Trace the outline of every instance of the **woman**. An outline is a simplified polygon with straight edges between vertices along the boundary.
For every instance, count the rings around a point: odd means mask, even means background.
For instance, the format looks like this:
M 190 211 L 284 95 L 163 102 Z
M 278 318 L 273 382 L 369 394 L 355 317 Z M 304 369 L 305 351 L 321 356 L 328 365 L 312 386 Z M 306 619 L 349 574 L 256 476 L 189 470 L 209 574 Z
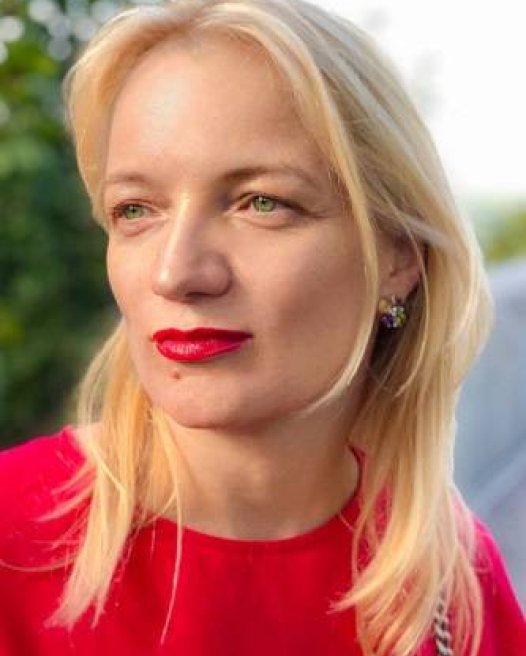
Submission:
M 4 483 L 0 644 L 7 654 L 91 653 L 212 655 L 509 654 L 525 653 L 526 628 L 493 540 L 465 508 L 452 483 L 451 458 L 457 389 L 487 333 L 489 304 L 479 251 L 468 226 L 459 218 L 429 136 L 395 74 L 360 29 L 300 1 L 189 0 L 132 9 L 112 20 L 91 42 L 67 78 L 67 106 L 79 164 L 98 221 L 108 233 L 107 273 L 122 319 L 88 371 L 80 391 L 78 425 L 5 453 L 1 464 Z

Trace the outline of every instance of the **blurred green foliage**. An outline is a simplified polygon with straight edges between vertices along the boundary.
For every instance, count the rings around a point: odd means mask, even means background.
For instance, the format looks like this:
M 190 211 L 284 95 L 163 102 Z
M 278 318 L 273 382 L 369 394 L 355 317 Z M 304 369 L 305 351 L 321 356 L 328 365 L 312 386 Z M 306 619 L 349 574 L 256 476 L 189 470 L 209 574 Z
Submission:
M 66 35 L 67 4 L 0 0 L 0 70 L 0 197 L 1 201 L 0 244 L 0 441 L 5 445 L 51 429 L 66 419 L 67 401 L 91 352 L 103 334 L 113 310 L 105 276 L 105 235 L 90 219 L 90 209 L 76 171 L 73 152 L 63 126 L 60 81 L 71 61 L 65 55 L 78 46 L 80 40 L 73 34 Z M 87 9 L 90 3 L 74 2 L 77 16 L 82 5 Z M 61 51 L 57 36 L 61 34 L 63 38 Z M 30 12 L 42 18 L 34 20 Z M 58 28 L 62 18 L 62 33 Z
M 60 87 L 61 79 L 72 61 L 72 55 L 97 26 L 111 16 L 124 3 L 108 0 L 0 0 L 0 372 L 0 447 L 58 427 L 69 418 L 66 410 L 71 393 L 94 349 L 106 332 L 115 314 L 106 281 L 104 262 L 105 238 L 90 217 L 90 209 L 77 175 L 72 148 L 64 130 Z M 484 241 L 489 259 L 495 260 L 526 252 L 526 212 L 517 212 L 508 218 L 504 217 Z
M 504 213 L 500 220 L 493 222 L 488 232 L 488 237 L 483 241 L 483 245 L 486 257 L 489 262 L 498 262 L 502 260 L 517 257 L 526 257 L 526 206 L 523 204 Z

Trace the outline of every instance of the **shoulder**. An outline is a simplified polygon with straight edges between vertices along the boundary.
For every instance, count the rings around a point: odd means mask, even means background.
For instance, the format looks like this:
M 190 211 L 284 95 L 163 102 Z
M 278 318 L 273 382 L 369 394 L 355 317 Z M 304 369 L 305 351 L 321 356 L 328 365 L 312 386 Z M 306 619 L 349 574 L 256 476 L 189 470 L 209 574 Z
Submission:
M 81 455 L 76 446 L 75 429 L 70 426 L 66 426 L 57 432 L 50 434 L 36 436 L 10 448 L 0 451 L 0 472 L 3 476 L 30 470 L 36 467 L 43 457 L 46 462 L 54 460 L 57 455 L 59 460 L 64 451 L 73 457 Z
M 477 549 L 475 562 L 477 572 L 485 593 L 487 597 L 510 596 L 515 598 L 502 554 L 496 541 L 489 529 L 479 518 L 475 518 L 476 538 L 476 545 Z
M 61 490 L 79 469 L 85 459 L 77 445 L 76 435 L 72 427 L 68 426 L 54 434 L 37 436 L 20 445 L 0 452 L 0 559 L 7 554 L 16 552 L 20 546 L 17 538 L 31 534 L 41 525 L 40 518 L 54 509 L 63 498 Z
M 0 479 L 2 483 L 0 490 L 0 515 L 9 514 L 9 509 L 29 501 L 27 495 L 60 482 L 64 478 L 75 471 L 84 459 L 77 445 L 74 429 L 68 425 L 58 432 L 48 435 L 37 436 L 21 444 L 0 452 Z
M 503 557 L 496 541 L 487 527 L 483 522 L 475 518 L 477 540 L 476 569 L 481 586 L 483 601 L 483 645 L 499 645 L 500 651 L 494 653 L 505 653 L 513 656 L 526 653 L 526 620 L 510 580 Z M 495 652 L 488 651 L 488 655 Z M 481 654 L 487 653 L 481 650 Z

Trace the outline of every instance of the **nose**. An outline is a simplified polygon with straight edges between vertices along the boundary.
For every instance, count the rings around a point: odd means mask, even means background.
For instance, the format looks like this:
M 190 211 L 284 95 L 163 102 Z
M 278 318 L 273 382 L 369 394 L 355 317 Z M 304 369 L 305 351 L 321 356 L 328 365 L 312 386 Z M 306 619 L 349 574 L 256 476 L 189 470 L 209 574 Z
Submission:
M 217 242 L 217 227 L 213 217 L 197 216 L 188 206 L 184 211 L 180 211 L 169 218 L 159 236 L 159 247 L 152 278 L 152 286 L 154 293 L 165 298 L 182 302 L 191 302 L 204 297 L 220 296 L 228 291 L 232 280 L 232 273 L 226 253 L 222 251 Z

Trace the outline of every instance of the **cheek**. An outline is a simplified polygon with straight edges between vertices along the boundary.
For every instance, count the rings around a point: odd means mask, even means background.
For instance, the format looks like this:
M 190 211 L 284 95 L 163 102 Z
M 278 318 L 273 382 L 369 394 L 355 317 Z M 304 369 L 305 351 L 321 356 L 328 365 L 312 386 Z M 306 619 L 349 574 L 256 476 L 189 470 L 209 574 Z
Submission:
M 264 335 L 273 342 L 273 351 L 283 364 L 287 361 L 283 351 L 294 357 L 295 362 L 303 370 L 307 367 L 318 366 L 333 370 L 347 360 L 355 338 L 364 299 L 364 281 L 362 263 L 358 249 L 343 246 L 341 239 L 331 238 L 326 244 L 320 239 L 311 247 L 274 263 L 260 280 L 261 290 L 257 324 L 265 326 Z
M 143 292 L 147 281 L 147 274 L 143 258 L 138 257 L 121 246 L 113 244 L 110 238 L 106 255 L 107 277 L 114 297 L 123 317 L 128 319 L 133 316 L 139 318 L 141 307 L 144 302 L 144 296 Z
M 325 239 L 318 239 L 306 244 L 304 248 L 273 262 L 273 266 L 268 266 L 262 270 L 267 272 L 263 277 L 269 299 L 275 298 L 275 305 L 292 319 L 306 314 L 318 317 L 322 324 L 324 311 L 332 314 L 347 313 L 351 305 L 362 300 L 364 285 L 362 262 L 358 248 L 346 245 L 340 235 L 328 233 Z
M 119 244 L 115 244 L 109 241 L 106 258 L 108 280 L 116 303 L 124 321 L 130 355 L 137 374 L 147 390 L 151 390 L 155 382 L 155 375 L 152 380 L 153 370 L 151 366 L 152 349 L 149 340 L 145 339 L 152 331 L 151 318 L 153 314 L 151 306 L 151 298 L 148 292 L 150 278 L 144 255 L 135 253 Z
M 114 298 L 121 312 L 123 312 L 123 292 L 121 280 L 125 279 L 122 273 L 122 259 L 119 255 L 119 250 L 114 246 L 111 236 L 107 245 L 106 256 L 106 269 L 108 281 Z

